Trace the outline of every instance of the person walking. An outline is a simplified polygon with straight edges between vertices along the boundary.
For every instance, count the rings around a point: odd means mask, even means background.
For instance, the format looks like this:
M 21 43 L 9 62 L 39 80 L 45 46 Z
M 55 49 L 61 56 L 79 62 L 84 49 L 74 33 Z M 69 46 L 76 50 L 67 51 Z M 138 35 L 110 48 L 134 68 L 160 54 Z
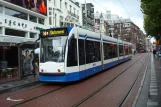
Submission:
M 157 50 L 153 49 L 153 54 L 154 58 L 156 55 L 156 51 Z

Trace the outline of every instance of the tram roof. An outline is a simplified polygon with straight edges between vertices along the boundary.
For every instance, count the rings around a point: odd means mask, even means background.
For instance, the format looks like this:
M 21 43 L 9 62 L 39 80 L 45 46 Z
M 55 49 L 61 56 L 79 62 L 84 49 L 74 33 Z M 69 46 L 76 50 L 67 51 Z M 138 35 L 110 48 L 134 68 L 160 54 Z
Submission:
M 92 31 L 81 28 L 77 27 L 78 31 L 79 36 L 80 35 L 84 35 L 96 38 L 100 38 L 100 34 Z

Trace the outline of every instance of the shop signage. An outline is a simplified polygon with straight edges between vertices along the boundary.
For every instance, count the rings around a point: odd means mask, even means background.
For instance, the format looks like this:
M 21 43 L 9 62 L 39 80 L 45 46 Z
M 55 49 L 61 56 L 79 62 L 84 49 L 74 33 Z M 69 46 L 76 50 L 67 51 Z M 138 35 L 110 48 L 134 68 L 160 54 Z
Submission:
M 18 22 L 14 20 L 13 22 L 13 20 L 5 19 L 5 24 L 9 25 L 7 26 L 12 26 L 12 27 L 16 26 L 21 27 L 24 29 L 27 28 L 27 24 L 26 24 L 22 22 Z

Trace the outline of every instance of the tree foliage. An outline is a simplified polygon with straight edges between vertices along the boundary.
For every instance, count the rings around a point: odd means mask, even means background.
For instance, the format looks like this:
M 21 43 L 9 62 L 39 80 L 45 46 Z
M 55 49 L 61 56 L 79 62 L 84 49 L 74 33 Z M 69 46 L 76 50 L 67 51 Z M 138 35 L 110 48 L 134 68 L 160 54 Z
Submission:
M 153 36 L 157 37 L 160 33 L 161 35 L 161 0 L 141 0 L 141 5 L 142 11 L 144 15 L 144 28 L 147 33 L 148 34 L 152 36 Z

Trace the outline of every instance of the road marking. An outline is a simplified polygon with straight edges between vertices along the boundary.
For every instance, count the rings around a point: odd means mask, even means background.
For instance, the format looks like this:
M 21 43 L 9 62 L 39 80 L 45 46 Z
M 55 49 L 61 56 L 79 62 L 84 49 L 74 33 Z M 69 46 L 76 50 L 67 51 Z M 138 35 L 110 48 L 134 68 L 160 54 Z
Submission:
M 159 91 L 156 89 L 150 89 L 150 92 Z
M 155 80 L 151 80 L 151 83 L 157 83 L 157 81 Z
M 20 99 L 14 100 L 16 99 L 12 99 L 9 97 L 6 99 L 9 101 L 19 102 L 17 101 L 23 101 L 25 99 Z
M 158 93 L 156 92 L 150 92 L 150 95 L 158 95 Z
M 157 88 L 157 86 L 150 86 L 150 88 Z
M 157 106 L 158 104 L 158 102 L 148 102 L 147 105 L 150 106 Z
M 155 79 L 151 79 L 151 81 L 156 81 L 156 77 Z

